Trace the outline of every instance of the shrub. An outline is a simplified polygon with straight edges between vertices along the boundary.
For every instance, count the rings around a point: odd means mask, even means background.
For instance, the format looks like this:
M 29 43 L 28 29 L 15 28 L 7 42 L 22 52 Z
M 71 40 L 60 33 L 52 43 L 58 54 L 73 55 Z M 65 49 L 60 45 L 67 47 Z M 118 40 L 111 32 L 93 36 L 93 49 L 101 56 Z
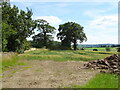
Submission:
M 72 50 L 71 47 L 61 46 L 60 45 L 60 49 L 63 50 Z
M 31 46 L 31 43 L 29 41 L 25 41 L 24 44 L 23 48 L 24 46 L 24 50 L 29 50 Z
M 98 51 L 98 49 L 93 49 L 93 51 Z
M 120 52 L 120 47 L 118 47 L 117 50 L 117 52 Z
M 111 51 L 110 47 L 106 47 L 106 51 Z
M 84 50 L 84 48 L 79 49 L 82 50 Z

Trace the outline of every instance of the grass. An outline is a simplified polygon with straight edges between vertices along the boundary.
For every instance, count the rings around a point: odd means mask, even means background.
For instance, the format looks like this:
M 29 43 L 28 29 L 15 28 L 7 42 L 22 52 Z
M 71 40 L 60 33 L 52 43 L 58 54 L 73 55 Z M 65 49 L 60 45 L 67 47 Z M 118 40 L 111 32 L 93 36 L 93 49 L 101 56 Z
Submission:
M 73 84 L 72 88 L 118 88 L 118 76 L 114 74 L 106 74 L 100 73 L 98 74 L 91 80 L 85 85 L 84 86 L 74 85 Z
M 18 55 L 14 53 L 6 54 L 8 55 L 3 55 L 2 66 L 2 67 L 4 71 L 7 67 L 11 66 L 20 65 L 27 65 L 24 62 L 24 60 L 47 60 L 64 61 L 69 61 L 67 60 L 72 61 L 70 60 L 79 61 L 89 61 L 93 60 L 102 59 L 106 57 L 114 54 L 118 54 L 118 53 L 114 51 L 110 52 L 102 51 L 97 51 L 83 50 L 79 50 L 75 51 L 71 50 L 54 50 L 42 49 L 38 49 L 38 50 L 27 52 L 23 53 L 25 54 L 20 54 L 18 57 Z M 96 77 L 95 77 L 91 80 L 85 85 L 83 86 L 75 85 L 71 88 L 117 88 L 118 86 L 118 77 L 112 74 L 97 74 Z M 18 63 L 18 60 L 23 60 L 23 64 L 22 62 Z M 25 68 L 29 68 L 31 67 L 27 67 Z M 14 71 L 13 73 L 15 73 Z
M 74 50 L 58 50 L 60 51 L 54 50 L 56 51 L 44 49 L 40 49 L 38 50 L 27 52 L 25 53 L 20 55 L 20 56 L 22 59 L 31 60 L 49 60 L 62 61 L 66 61 L 70 60 L 69 61 L 73 60 L 78 61 L 87 61 L 99 59 L 102 59 L 106 57 L 116 53 L 117 55 L 117 52 L 112 52 L 100 51 L 96 51 L 82 50 L 72 51 Z
M 3 70 L 8 67 L 11 66 L 19 65 L 23 65 L 26 63 L 18 63 L 17 64 L 18 60 L 22 59 L 20 60 L 26 60 L 24 59 L 29 60 L 48 60 L 63 61 L 69 61 L 67 60 L 72 61 L 70 60 L 79 61 L 89 61 L 93 60 L 102 59 L 108 56 L 115 54 L 117 54 L 117 52 L 111 52 L 101 51 L 97 51 L 81 50 L 76 50 L 78 51 L 70 50 L 54 50 L 42 49 L 38 49 L 38 50 L 27 52 L 23 54 L 20 54 L 18 58 L 18 55 L 15 53 L 11 53 L 3 54 L 2 59 L 2 66 L 1 66 Z
M 94 49 L 98 49 L 98 51 L 106 51 L 106 48 L 102 47 L 98 47 L 94 48 L 95 47 L 91 48 L 85 48 L 85 50 L 89 50 L 92 51 Z M 110 47 L 110 50 L 113 51 L 117 51 L 117 48 L 115 47 Z
M 14 66 L 19 64 L 20 65 L 24 63 L 17 63 L 19 59 L 18 55 L 15 53 L 8 53 L 4 54 L 3 52 L 2 57 L 2 69 L 3 71 L 10 66 Z
M 102 59 L 106 57 L 114 54 L 118 54 L 118 53 L 114 51 L 108 52 L 100 50 L 102 51 L 98 51 L 84 50 L 79 50 L 75 51 L 71 50 L 58 50 L 60 51 L 55 50 L 53 51 L 45 49 L 39 49 L 41 50 L 37 50 L 24 53 L 26 54 L 21 54 L 20 57 L 27 60 L 48 60 L 63 61 L 69 61 L 67 60 L 72 61 L 70 60 L 79 61 L 89 61 L 93 60 Z M 118 86 L 118 79 L 115 75 L 111 74 L 97 74 L 96 77 L 95 77 L 86 84 L 87 85 L 81 86 L 75 85 L 71 88 L 117 88 Z

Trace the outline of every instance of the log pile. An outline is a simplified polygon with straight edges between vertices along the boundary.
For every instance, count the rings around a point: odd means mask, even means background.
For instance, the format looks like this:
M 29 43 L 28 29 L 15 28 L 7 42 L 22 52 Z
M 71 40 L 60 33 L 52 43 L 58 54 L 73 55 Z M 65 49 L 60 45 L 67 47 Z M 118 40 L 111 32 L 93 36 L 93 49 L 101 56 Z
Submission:
M 100 73 L 101 72 L 107 73 L 106 72 L 120 74 L 120 55 L 114 54 L 114 55 L 107 57 L 104 59 L 98 60 L 100 59 L 92 61 L 91 61 L 86 64 L 84 64 L 85 68 L 96 69 L 100 69 Z

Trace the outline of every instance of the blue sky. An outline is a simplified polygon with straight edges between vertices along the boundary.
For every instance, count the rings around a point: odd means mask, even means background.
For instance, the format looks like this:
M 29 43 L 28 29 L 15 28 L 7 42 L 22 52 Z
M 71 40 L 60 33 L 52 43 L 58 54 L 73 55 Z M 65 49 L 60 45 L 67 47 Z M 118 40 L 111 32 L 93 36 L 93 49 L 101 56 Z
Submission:
M 44 19 L 46 20 L 52 25 L 58 29 L 60 23 L 61 24 L 62 24 L 66 22 L 71 21 L 78 23 L 82 26 L 84 27 L 84 32 L 85 32 L 88 39 L 87 42 L 83 42 L 83 44 L 95 44 L 112 43 L 118 43 L 118 2 L 81 2 L 33 2 L 35 1 L 29 2 L 16 2 L 13 0 L 11 1 L 11 5 L 15 5 L 19 7 L 19 9 L 26 10 L 26 7 L 31 8 L 33 12 L 33 19 Z M 54 39 L 57 40 L 57 38 Z M 57 29 L 56 32 L 57 33 Z M 55 35 L 52 36 L 55 36 L 56 34 Z

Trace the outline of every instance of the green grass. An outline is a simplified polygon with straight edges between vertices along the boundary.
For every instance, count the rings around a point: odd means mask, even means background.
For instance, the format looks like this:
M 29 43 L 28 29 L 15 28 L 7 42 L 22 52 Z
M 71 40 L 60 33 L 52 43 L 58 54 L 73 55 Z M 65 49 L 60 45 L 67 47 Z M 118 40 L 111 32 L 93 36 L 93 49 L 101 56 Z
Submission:
M 69 61 L 67 60 L 72 61 L 70 60 L 79 61 L 88 61 L 93 60 L 102 59 L 108 56 L 112 55 L 116 53 L 117 55 L 117 52 L 111 52 L 101 51 L 97 51 L 81 50 L 76 50 L 78 51 L 70 50 L 54 50 L 42 49 L 38 49 L 38 50 L 27 52 L 23 54 L 20 54 L 18 58 L 18 55 L 14 53 L 9 53 L 9 54 L 4 56 L 3 54 L 2 63 L 2 68 L 3 70 L 8 67 L 10 66 L 19 65 L 23 63 L 18 63 L 17 64 L 18 60 L 22 59 L 20 60 L 26 60 L 24 59 L 29 60 L 48 60 L 63 61 Z
M 3 71 L 10 66 L 20 65 L 24 63 L 17 63 L 19 59 L 18 55 L 15 53 L 7 53 L 5 56 L 3 53 L 2 58 L 2 69 Z
M 88 50 L 93 51 L 93 49 L 98 49 L 98 51 L 106 51 L 106 48 L 102 47 L 97 47 L 95 48 L 85 48 L 85 50 Z M 112 51 L 117 51 L 117 48 L 115 47 L 112 48 L 111 46 L 110 49 Z
M 66 61 L 70 60 L 69 61 L 73 60 L 78 61 L 87 61 L 99 59 L 102 59 L 106 57 L 116 53 L 117 55 L 117 52 L 113 52 L 99 51 L 95 51 L 83 50 L 85 51 L 81 50 L 74 51 L 72 50 L 58 50 L 58 51 L 56 50 L 52 51 L 54 50 L 40 49 L 38 50 L 27 52 L 25 53 L 20 55 L 21 59 L 32 60 L 49 60 L 62 61 Z
M 105 74 L 101 73 L 99 74 L 98 74 L 85 85 L 84 86 L 74 85 L 73 84 L 72 88 L 118 88 L 118 76 L 114 74 Z

